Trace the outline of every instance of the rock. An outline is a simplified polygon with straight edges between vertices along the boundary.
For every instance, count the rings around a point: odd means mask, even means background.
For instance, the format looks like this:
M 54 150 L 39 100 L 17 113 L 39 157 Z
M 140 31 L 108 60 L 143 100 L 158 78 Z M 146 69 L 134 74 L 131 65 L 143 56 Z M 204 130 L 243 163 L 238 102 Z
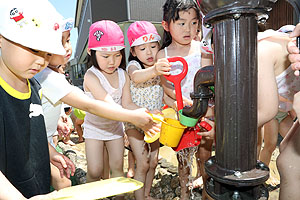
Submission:
M 172 192 L 168 192 L 170 193 L 165 194 L 164 199 L 167 200 L 173 200 L 173 199 L 175 196 L 176 195 Z
M 155 178 L 160 179 L 165 175 L 170 175 L 170 173 L 166 170 L 168 169 L 160 168 L 158 171 L 157 177 Z
M 77 155 L 75 151 L 71 150 L 68 150 L 64 152 L 65 157 L 66 155 L 75 165 L 77 162 Z
M 167 171 L 173 174 L 178 174 L 178 168 L 175 166 L 171 165 L 171 166 L 167 168 Z
M 179 185 L 175 190 L 175 192 L 176 196 L 180 197 L 181 191 L 181 187 Z
M 172 189 L 176 189 L 179 185 L 180 187 L 179 178 L 178 176 L 174 176 L 175 177 L 172 177 L 170 184 L 170 186 Z
M 162 186 L 169 186 L 170 187 L 172 177 L 169 175 L 163 175 L 161 179 L 160 184 Z
M 83 184 L 86 183 L 86 172 L 80 168 L 78 168 L 75 170 L 75 174 L 74 174 L 76 182 L 79 184 Z
M 173 165 L 166 160 L 167 159 L 162 159 L 161 162 L 160 167 L 164 168 L 168 168 Z

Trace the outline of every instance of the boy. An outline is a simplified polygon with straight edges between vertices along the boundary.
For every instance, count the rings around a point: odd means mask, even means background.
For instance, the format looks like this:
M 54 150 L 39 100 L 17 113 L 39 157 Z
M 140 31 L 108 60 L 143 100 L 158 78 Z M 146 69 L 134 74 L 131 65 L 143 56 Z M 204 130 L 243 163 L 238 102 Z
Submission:
M 65 51 L 61 43 L 62 34 L 59 30 L 60 16 L 49 2 L 45 0 L 6 0 L 1 2 L 0 13 L 0 46 L 1 50 L 0 63 L 0 199 L 20 199 L 29 198 L 36 195 L 49 193 L 50 187 L 50 168 L 49 161 L 60 169 L 60 173 L 63 174 L 64 169 L 67 174 L 74 173 L 75 168 L 72 162 L 68 159 L 55 151 L 55 149 L 48 144 L 40 98 L 40 86 L 33 77 L 37 73 L 44 69 L 48 64 L 53 54 L 65 55 Z

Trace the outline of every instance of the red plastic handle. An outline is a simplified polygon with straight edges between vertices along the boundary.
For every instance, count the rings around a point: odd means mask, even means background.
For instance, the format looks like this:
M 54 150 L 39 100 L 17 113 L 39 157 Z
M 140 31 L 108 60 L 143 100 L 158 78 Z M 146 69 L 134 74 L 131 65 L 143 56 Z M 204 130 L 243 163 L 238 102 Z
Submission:
M 176 96 L 177 105 L 178 109 L 178 111 L 182 109 L 183 109 L 182 93 L 181 90 L 181 82 L 184 78 L 186 75 L 188 71 L 188 67 L 187 63 L 185 59 L 181 57 L 172 57 L 167 59 L 169 60 L 167 61 L 171 62 L 175 62 L 179 61 L 183 64 L 183 68 L 182 72 L 176 75 L 164 75 L 166 79 L 170 81 L 174 84 Z
M 206 122 L 205 121 L 201 121 L 200 124 L 201 128 L 202 127 L 208 131 L 210 131 L 212 128 L 212 126 Z

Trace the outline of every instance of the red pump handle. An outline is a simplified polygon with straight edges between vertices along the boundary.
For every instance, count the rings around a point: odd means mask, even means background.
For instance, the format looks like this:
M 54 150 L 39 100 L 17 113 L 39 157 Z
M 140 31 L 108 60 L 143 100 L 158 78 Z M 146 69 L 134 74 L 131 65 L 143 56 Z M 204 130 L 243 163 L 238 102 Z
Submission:
M 183 69 L 181 73 L 174 75 L 164 75 L 166 79 L 170 81 L 174 84 L 176 96 L 177 105 L 178 109 L 178 111 L 182 109 L 183 109 L 182 93 L 181 90 L 181 82 L 184 78 L 186 75 L 188 71 L 188 65 L 185 59 L 181 57 L 172 57 L 167 59 L 169 60 L 167 61 L 172 62 L 176 62 L 178 61 L 182 63 L 183 65 Z

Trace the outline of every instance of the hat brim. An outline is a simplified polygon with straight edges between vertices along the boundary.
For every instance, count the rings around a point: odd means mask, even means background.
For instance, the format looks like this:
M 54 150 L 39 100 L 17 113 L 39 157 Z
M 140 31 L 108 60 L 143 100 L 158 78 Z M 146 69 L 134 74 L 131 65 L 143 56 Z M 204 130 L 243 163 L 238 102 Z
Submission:
M 152 34 L 145 35 L 140 37 L 134 41 L 131 45 L 131 47 L 136 46 L 142 45 L 148 43 L 154 42 L 158 42 L 162 39 L 161 38 L 159 35 L 151 33 Z M 143 38 L 147 38 L 146 40 Z M 150 38 L 152 39 L 149 39 Z
M 25 40 L 22 38 L 18 37 L 18 35 L 10 34 L 4 31 L 0 34 L 4 37 L 16 43 L 29 48 L 41 51 L 47 52 L 53 54 L 60 55 L 64 55 L 66 54 L 66 50 L 64 48 L 61 43 L 61 38 L 59 34 L 58 36 L 60 37 L 55 40 L 60 42 L 54 42 L 51 40 L 43 39 L 39 41 L 38 41 L 40 37 L 39 38 L 37 34 L 37 40 L 34 41 L 34 42 L 30 40 Z M 39 45 L 42 43 L 44 45 Z M 32 31 L 31 34 L 34 34 Z
M 125 48 L 125 46 L 102 46 L 104 47 L 99 47 L 89 48 L 92 50 L 101 51 L 105 51 L 112 52 L 119 51 Z

